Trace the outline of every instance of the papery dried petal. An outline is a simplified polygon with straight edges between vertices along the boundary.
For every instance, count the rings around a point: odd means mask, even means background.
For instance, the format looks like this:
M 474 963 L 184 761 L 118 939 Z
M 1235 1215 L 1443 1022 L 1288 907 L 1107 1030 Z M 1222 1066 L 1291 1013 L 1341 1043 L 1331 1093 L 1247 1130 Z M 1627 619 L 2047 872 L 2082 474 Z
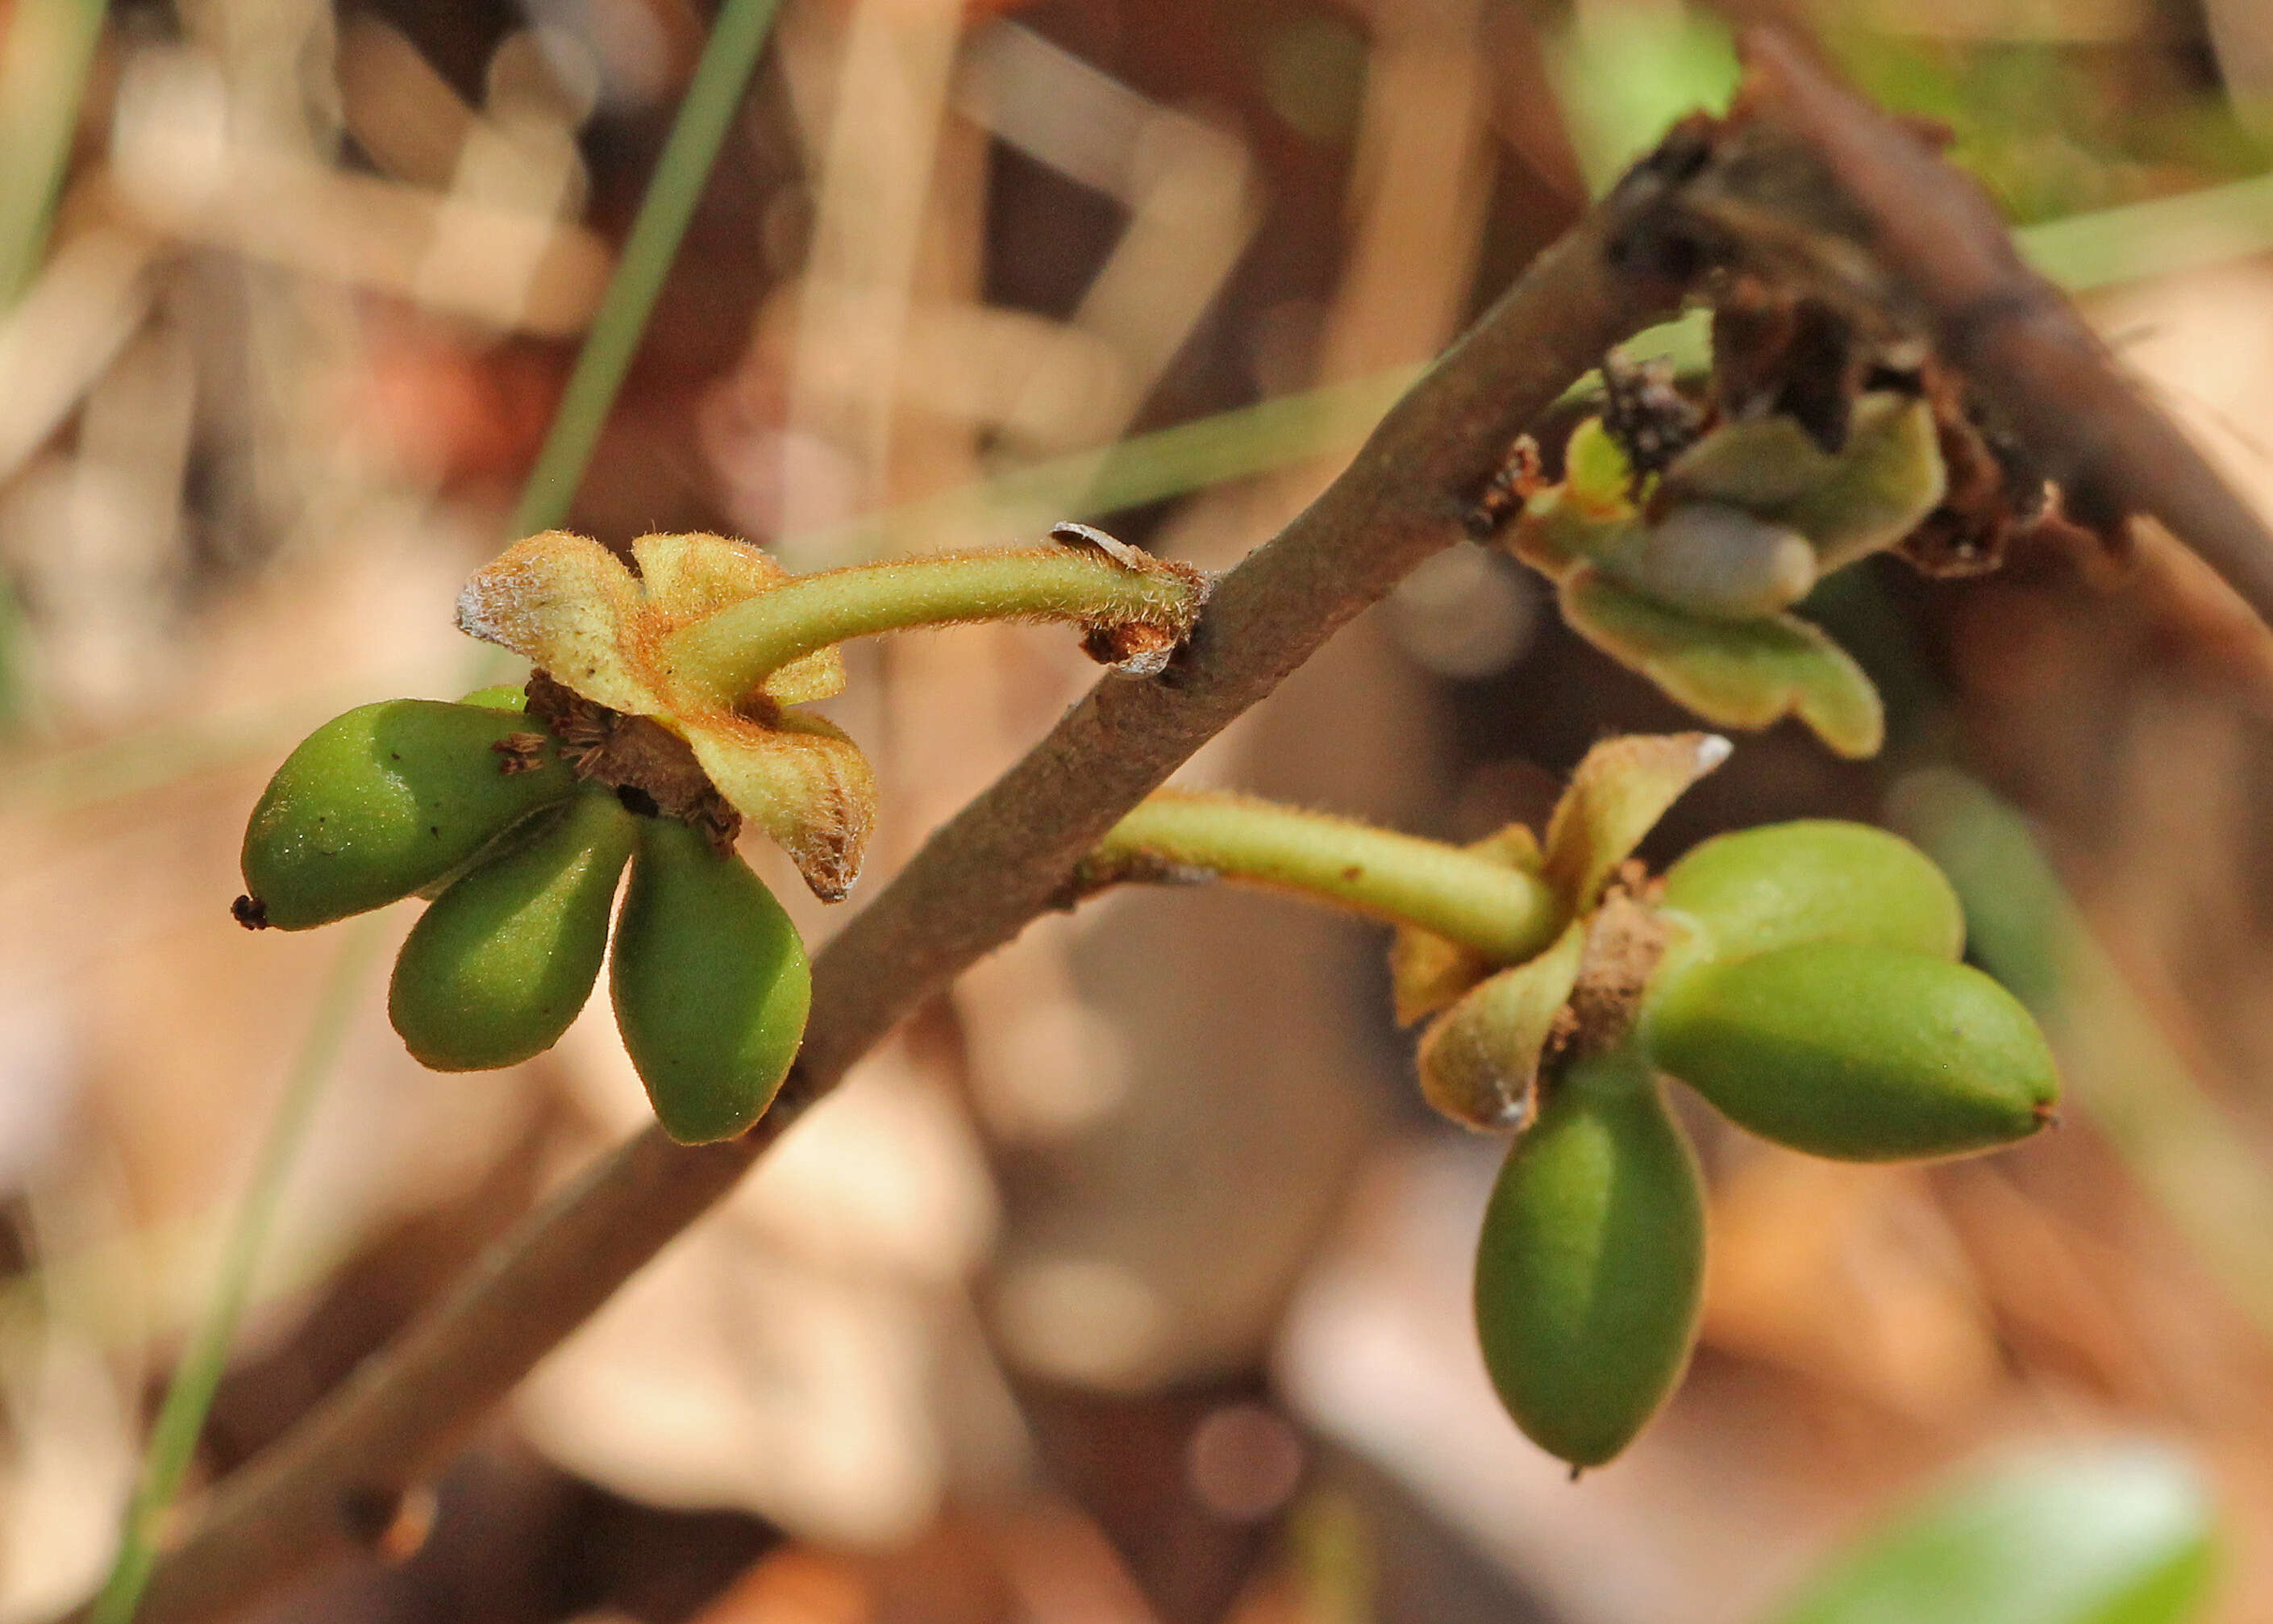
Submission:
M 636 539 L 631 547 L 648 604 L 676 623 L 684 623 L 759 594 L 790 576 L 788 569 L 763 550 L 706 532 L 653 533 Z
M 814 893 L 827 902 L 844 899 L 859 874 L 878 799 L 874 771 L 864 755 L 840 730 L 820 718 L 788 712 L 768 723 L 724 711 L 676 718 L 677 725 L 709 777 L 726 800 L 783 847 Z
M 702 532 L 647 536 L 633 544 L 639 577 L 606 549 L 589 539 L 555 531 L 526 539 L 475 575 L 460 598 L 460 623 L 469 633 L 521 652 L 560 688 L 624 718 L 647 718 L 686 742 L 716 793 L 785 848 L 816 893 L 831 901 L 845 896 L 857 875 L 876 802 L 873 772 L 858 749 L 832 725 L 780 707 L 840 692 L 844 680 L 842 656 L 832 647 L 796 660 L 772 674 L 744 712 L 720 705 L 676 680 L 662 656 L 670 632 L 779 586 L 790 573 L 760 550 Z M 731 820 L 701 816 L 701 793 L 675 794 L 638 779 L 668 813 L 688 817 L 721 839 L 731 835 Z
M 642 635 L 643 599 L 639 584 L 621 560 L 596 542 L 562 531 L 549 531 L 517 543 L 472 577 L 457 599 L 457 625 L 469 635 L 509 648 L 584 698 L 626 713 L 649 714 L 663 709 L 664 699 L 648 671 Z
M 1423 1094 L 1437 1109 L 1461 1125 L 1489 1132 L 1520 1127 L 1533 1110 L 1542 1056 L 1579 978 L 1588 936 L 1585 921 L 1574 920 L 1550 947 L 1531 960 L 1489 977 L 1461 997 L 1425 1031 L 1419 1045 L 1417 1064 Z
M 1727 740 L 1709 733 L 1617 737 L 1596 744 L 1576 768 L 1549 823 L 1542 873 L 1576 914 L 1593 911 L 1610 875 L 1626 860 L 1681 793 L 1727 759 L 1731 748 Z

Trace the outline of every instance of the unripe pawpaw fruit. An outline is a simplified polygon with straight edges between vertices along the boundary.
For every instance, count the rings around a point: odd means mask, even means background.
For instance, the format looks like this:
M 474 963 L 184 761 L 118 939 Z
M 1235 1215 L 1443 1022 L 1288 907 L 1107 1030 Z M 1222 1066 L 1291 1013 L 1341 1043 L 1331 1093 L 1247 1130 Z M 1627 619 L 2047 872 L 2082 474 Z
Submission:
M 2027 1011 L 1993 980 L 1969 966 L 1878 944 L 1825 941 L 1700 966 L 1647 997 L 1640 1031 L 1658 1066 L 1689 1084 L 1731 1120 L 1761 1137 L 1812 1154 L 1851 1161 L 1906 1160 L 1963 1154 L 1999 1147 L 2031 1134 L 2051 1118 L 2058 1091 L 2054 1064 L 2043 1036 Z
M 508 684 L 487 686 L 467 694 L 457 703 L 481 708 L 520 711 L 525 710 L 527 701 L 525 684 Z
M 770 1102 L 799 1047 L 811 994 L 807 963 L 797 932 L 777 901 L 738 855 L 715 853 L 703 836 L 674 819 L 641 818 L 629 887 L 618 921 L 611 964 L 611 997 L 623 1039 L 664 1131 L 683 1144 L 730 1139 L 752 1126 Z
M 435 1071 L 490 1070 L 516 1064 L 553 1046 L 587 1001 L 604 955 L 612 897 L 635 841 L 635 821 L 611 793 L 588 789 L 511 850 L 457 878 L 425 912 L 400 950 L 390 989 L 389 1017 L 414 1057 Z
M 1810 942 L 1838 941 L 1877 944 L 1954 961 L 1962 950 L 1965 920 L 1955 891 L 1932 859 L 1900 837 L 1869 825 L 1836 820 L 1801 820 L 1724 834 L 1699 844 L 1670 867 L 1664 876 L 1662 905 L 1688 915 L 1704 929 L 1713 958 L 1729 959 Z
M 1737 507 L 1706 500 L 1677 507 L 1658 523 L 1635 523 L 1618 530 L 1596 554 L 1596 561 L 1612 578 L 1660 604 L 1711 620 L 1747 620 L 1774 613 L 1802 599 L 1817 580 L 1817 555 L 1806 538 L 1792 529 L 1759 519 Z
M 1516 1139 L 1490 1199 L 1478 1246 L 1474 1304 L 1482 1357 L 1503 1403 L 1527 1437 L 1575 1468 L 1602 1464 L 1623 1451 L 1677 1385 L 1694 1340 L 1702 1293 L 1704 1204 L 1694 1151 L 1668 1110 L 1655 1079 L 1638 1056 L 1622 1053 L 1579 1060 L 1555 1082 L 1535 1120 Z
M 516 712 L 434 701 L 395 700 L 360 707 L 321 726 L 290 754 L 251 815 L 241 861 L 251 901 L 240 905 L 240 918 L 289 929 L 312 928 L 400 899 L 450 874 L 529 815 L 567 798 L 577 780 L 547 741 L 523 753 L 491 748 L 530 733 L 527 719 Z

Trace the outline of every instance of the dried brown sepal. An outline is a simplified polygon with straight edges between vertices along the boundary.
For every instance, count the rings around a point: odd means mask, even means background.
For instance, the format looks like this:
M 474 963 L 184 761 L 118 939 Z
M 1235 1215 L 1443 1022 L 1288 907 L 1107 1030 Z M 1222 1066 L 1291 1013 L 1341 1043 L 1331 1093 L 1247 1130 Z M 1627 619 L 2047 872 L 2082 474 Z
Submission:
M 1063 545 L 1093 551 L 1130 573 L 1167 578 L 1186 589 L 1176 596 L 1174 609 L 1164 618 L 1090 622 L 1084 625 L 1083 650 L 1090 658 L 1129 676 L 1146 677 L 1159 675 L 1196 624 L 1212 583 L 1205 571 L 1177 560 L 1160 559 L 1093 527 L 1068 520 L 1052 527 L 1049 538 Z
M 543 721 L 560 743 L 561 754 L 579 777 L 620 791 L 634 791 L 653 805 L 656 815 L 677 818 L 702 832 L 721 855 L 731 851 L 743 819 L 711 783 L 686 741 L 648 718 L 624 715 L 580 696 L 541 671 L 527 682 L 528 713 Z
M 1722 417 L 1739 423 L 1776 414 L 1794 418 L 1827 455 L 1843 449 L 1855 402 L 1866 389 L 1909 386 L 1924 350 L 1913 335 L 1878 330 L 1867 338 L 1853 320 L 1821 299 L 1769 284 L 1757 275 L 1734 275 L 1715 298 L 1713 334 L 1714 399 Z
M 1952 368 L 1931 359 L 1921 372 L 1925 395 L 1933 410 L 1938 447 L 1946 470 L 1947 488 L 1942 502 L 1894 550 L 1914 568 L 1931 577 L 1962 577 L 1991 572 L 2002 563 L 2010 542 L 2046 520 L 2052 508 L 2045 477 L 2012 436 L 1992 424 L 1980 401 Z
M 510 776 L 534 771 L 544 764 L 544 734 L 535 732 L 515 733 L 491 744 L 491 750 L 501 757 L 499 771 L 502 775 Z
M 2110 558 L 2119 562 L 2128 559 L 2134 548 L 2133 523 L 2136 515 L 2108 483 L 2086 470 L 2077 471 L 2057 492 L 2060 516 L 2067 524 L 2092 535 Z
M 844 680 L 841 655 L 827 648 L 783 665 L 739 706 L 730 706 L 683 680 L 665 654 L 668 638 L 683 628 L 781 585 L 788 572 L 760 550 L 702 533 L 643 536 L 631 548 L 639 575 L 595 541 L 552 531 L 518 543 L 471 579 L 459 599 L 461 628 L 529 658 L 545 680 L 531 687 L 530 711 L 569 746 L 583 776 L 644 795 L 725 849 L 746 817 L 781 845 L 816 896 L 836 901 L 850 892 L 873 822 L 877 794 L 872 769 L 840 729 L 790 707 L 839 692 Z
M 1928 330 L 1924 313 L 1887 273 L 1872 250 L 1872 222 L 1840 183 L 1817 147 L 1773 115 L 1774 86 L 1750 71 L 1725 118 L 1707 121 L 1695 138 L 1703 150 L 1649 225 L 1657 234 L 1684 243 L 1699 272 L 1755 278 L 1779 297 L 1810 298 L 1853 327 L 1855 335 L 1868 345 L 1916 337 Z
M 1589 931 L 1584 921 L 1573 921 L 1548 949 L 1525 963 L 1490 975 L 1459 997 L 1425 1030 L 1417 1049 L 1416 1065 L 1423 1096 L 1434 1109 L 1458 1124 L 1478 1132 L 1500 1132 L 1521 1127 L 1533 1113 L 1541 1064 L 1581 971 Z
M 1677 388 L 1672 363 L 1661 357 L 1633 363 L 1615 350 L 1604 357 L 1601 369 L 1604 387 L 1600 417 L 1603 429 L 1624 453 L 1636 479 L 1662 471 L 1701 436 L 1708 423 L 1707 410 Z
M 1531 433 L 1517 436 L 1502 462 L 1464 514 L 1463 526 L 1473 540 L 1486 541 L 1522 508 L 1533 495 L 1551 483 L 1546 475 L 1540 445 Z
M 1774 411 L 1794 416 L 1827 450 L 1835 447 L 1855 395 L 1915 374 L 1934 403 L 1950 494 L 1897 548 L 1927 575 L 1965 575 L 1994 569 L 2009 543 L 2048 524 L 2083 528 L 2117 558 L 2129 548 L 2131 510 L 2089 467 L 2049 469 L 1983 412 L 1976 392 L 1954 385 L 1954 366 L 1977 354 L 1981 332 L 2009 328 L 2059 304 L 2058 292 L 2024 270 L 1984 196 L 1958 186 L 1960 221 L 1909 222 L 1860 203 L 1847 172 L 1857 161 L 1826 134 L 1835 104 L 1817 88 L 1796 98 L 1797 59 L 1786 43 L 1761 35 L 1747 42 L 1745 81 L 1725 118 L 1692 117 L 1634 177 L 1662 192 L 1662 205 L 1643 212 L 1617 251 L 1625 258 L 1684 267 L 1713 290 L 1715 399 L 1726 417 Z M 1915 282 L 1888 269 L 1944 241 L 1961 264 L 1940 282 L 1964 285 L 1969 297 L 1953 312 L 1949 288 L 1936 286 L 1931 308 Z M 1885 132 L 1939 169 L 1947 132 L 1926 121 L 1894 118 Z M 1889 173 L 1912 162 L 1909 155 L 1877 150 L 1879 167 Z M 2056 508 L 2047 503 L 2048 478 L 2066 482 Z

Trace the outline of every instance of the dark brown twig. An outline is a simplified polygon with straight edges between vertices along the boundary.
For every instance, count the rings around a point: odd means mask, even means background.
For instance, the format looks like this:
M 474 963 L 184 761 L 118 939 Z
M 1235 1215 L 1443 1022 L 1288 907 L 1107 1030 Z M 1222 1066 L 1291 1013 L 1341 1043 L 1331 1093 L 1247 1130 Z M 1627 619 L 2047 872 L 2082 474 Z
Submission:
M 2273 625 L 2273 534 L 2165 417 L 2138 391 L 2062 293 L 2024 265 L 2002 220 L 1978 183 L 1939 160 L 1932 140 L 1835 83 L 1785 35 L 1765 28 L 1746 34 L 1747 108 L 1778 153 L 1754 171 L 1767 181 L 1744 199 L 1809 231 L 1847 239 L 1880 282 L 1876 297 L 1909 312 L 1939 351 L 2007 420 L 2017 439 L 2064 491 L 2070 516 L 2103 529 L 2129 513 L 2151 513 L 2215 569 L 2264 621 Z
M 1543 257 L 1392 411 L 1343 475 L 1303 514 L 1223 580 L 1192 643 L 1160 678 L 1108 677 L 1026 757 L 944 828 L 815 961 L 814 1014 L 799 1063 L 769 1116 L 740 1141 L 681 1148 L 650 1129 L 603 1159 L 527 1221 L 394 1345 L 371 1360 L 282 1441 L 220 1489 L 188 1538 L 157 1564 L 139 1617 L 151 1624 L 214 1619 L 352 1547 L 370 1513 L 435 1470 L 483 1415 L 636 1270 L 721 1197 L 791 1123 L 923 999 L 1049 907 L 1077 861 L 1143 795 L 1427 556 L 1461 538 L 1463 515 L 1517 432 L 1618 341 L 1669 312 L 1680 289 L 1647 262 L 1609 267 L 1605 247 L 1617 221 L 1654 205 L 1647 169 Z

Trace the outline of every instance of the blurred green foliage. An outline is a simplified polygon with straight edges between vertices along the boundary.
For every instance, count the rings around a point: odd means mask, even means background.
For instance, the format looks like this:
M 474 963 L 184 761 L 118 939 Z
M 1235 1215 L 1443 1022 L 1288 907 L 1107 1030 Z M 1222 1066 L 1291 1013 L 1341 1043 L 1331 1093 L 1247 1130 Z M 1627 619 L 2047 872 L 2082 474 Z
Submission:
M 2212 1500 L 2198 1470 L 2187 1456 L 2158 1444 L 2128 1441 L 2064 1446 L 2036 1452 L 1970 1476 L 1899 1514 L 1838 1556 L 1789 1607 L 1771 1615 L 1774 1624 L 2177 1624 L 2202 1616 L 2215 1574 L 2217 1543 Z
M 2233 116 L 2215 87 L 2186 82 L 2172 71 L 2167 51 L 2031 41 L 1952 42 L 1838 25 L 1835 12 L 1827 40 L 1842 68 L 1864 92 L 1885 105 L 1946 124 L 1954 137 L 1950 156 L 1983 180 L 2016 222 L 2031 223 L 2152 198 L 2208 183 L 2257 174 L 2273 163 L 2273 150 Z
M 1951 156 L 1984 182 L 2016 223 L 2034 223 L 2260 174 L 2273 165 L 2273 146 L 2235 116 L 2217 86 L 2187 74 L 2180 54 L 2152 41 L 1946 40 L 1873 26 L 1897 8 L 1875 7 L 1866 23 L 1855 7 L 1818 7 L 1825 45 L 1859 88 L 1883 105 L 1946 124 L 1954 137 Z M 1740 78 L 1731 33 L 1701 6 L 1579 4 L 1549 41 L 1549 63 L 1587 178 L 1599 193 L 1679 117 L 1699 107 L 1724 109 Z
M 1581 4 L 1548 45 L 1549 66 L 1584 174 L 1591 189 L 1599 196 L 1679 117 L 1699 108 L 1723 111 L 1740 76 L 1732 37 L 1726 26 L 1710 15 L 1679 5 L 1659 6 Z

